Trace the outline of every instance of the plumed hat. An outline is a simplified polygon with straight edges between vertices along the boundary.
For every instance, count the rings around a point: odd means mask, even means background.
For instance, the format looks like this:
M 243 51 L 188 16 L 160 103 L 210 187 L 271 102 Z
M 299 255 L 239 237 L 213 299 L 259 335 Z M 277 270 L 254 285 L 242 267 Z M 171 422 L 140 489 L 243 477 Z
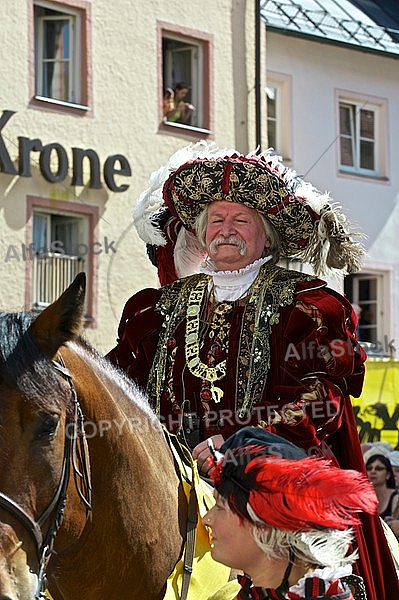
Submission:
M 267 218 L 278 232 L 281 244 L 280 255 L 286 258 L 295 256 L 310 264 L 318 275 L 335 269 L 345 273 L 360 270 L 364 249 L 362 244 L 355 240 L 347 219 L 339 206 L 331 201 L 329 195 L 321 192 L 297 176 L 296 172 L 281 164 L 281 158 L 268 151 L 258 155 L 254 154 L 243 155 L 234 150 L 220 150 L 215 145 L 204 142 L 198 142 L 180 150 L 173 155 L 167 164 L 151 176 L 149 188 L 140 196 L 134 214 L 134 220 L 139 236 L 148 244 L 165 246 L 167 241 L 160 226 L 160 215 L 167 211 L 183 224 L 182 230 L 194 233 L 196 218 L 211 201 L 224 200 L 243 204 L 258 211 Z
M 221 448 L 221 454 L 217 453 L 209 459 L 212 467 L 210 474 L 216 489 L 228 502 L 230 506 L 241 518 L 287 531 L 307 531 L 325 529 L 345 530 L 350 525 L 359 523 L 357 513 L 361 511 L 372 513 L 376 512 L 378 503 L 374 490 L 366 476 L 357 471 L 340 469 L 324 458 L 307 457 L 304 452 L 280 437 L 258 428 L 249 427 L 230 437 Z

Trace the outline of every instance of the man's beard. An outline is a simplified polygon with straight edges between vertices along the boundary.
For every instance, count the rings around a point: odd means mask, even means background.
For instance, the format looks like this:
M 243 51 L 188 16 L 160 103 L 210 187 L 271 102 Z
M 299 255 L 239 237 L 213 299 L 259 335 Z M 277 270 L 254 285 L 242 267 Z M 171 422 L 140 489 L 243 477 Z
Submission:
M 214 255 L 218 246 L 226 244 L 233 245 L 237 247 L 241 256 L 245 256 L 247 248 L 247 244 L 243 240 L 238 237 L 234 235 L 227 236 L 229 237 L 220 236 L 216 238 L 210 243 L 209 248 L 209 254 Z

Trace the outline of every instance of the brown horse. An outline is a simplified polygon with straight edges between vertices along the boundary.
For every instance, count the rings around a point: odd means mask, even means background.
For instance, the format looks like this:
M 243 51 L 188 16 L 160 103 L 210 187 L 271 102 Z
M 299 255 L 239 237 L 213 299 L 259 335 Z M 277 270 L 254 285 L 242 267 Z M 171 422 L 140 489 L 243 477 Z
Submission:
M 31 572 L 38 574 L 39 586 L 43 591 L 40 569 L 47 573 L 49 591 L 55 600 L 100 600 L 159 600 L 164 594 L 166 580 L 180 556 L 185 533 L 187 503 L 175 469 L 173 458 L 158 420 L 137 388 L 103 359 L 79 337 L 82 323 L 85 280 L 81 273 L 58 300 L 35 318 L 27 313 L 0 313 L 0 600 L 28 600 L 43 597 Z

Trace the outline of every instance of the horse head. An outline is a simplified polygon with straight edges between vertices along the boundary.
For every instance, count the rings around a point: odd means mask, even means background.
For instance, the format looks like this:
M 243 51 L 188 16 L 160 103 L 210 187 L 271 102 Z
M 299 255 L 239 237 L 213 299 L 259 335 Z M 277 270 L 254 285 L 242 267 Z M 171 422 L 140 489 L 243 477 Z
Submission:
M 78 597 L 95 600 L 99 597 L 156 600 L 162 598 L 166 579 L 180 555 L 184 537 L 185 509 L 181 506 L 182 495 L 180 483 L 159 422 L 142 393 L 102 358 L 80 338 L 84 314 L 85 275 L 81 273 L 60 297 L 37 316 L 26 313 L 0 313 L 0 572 L 18 570 L 17 593 L 7 583 L 0 600 L 42 598 L 45 585 L 44 572 L 48 577 L 48 586 L 54 600 L 73 600 Z M 33 580 L 37 590 L 32 594 Z
M 2 566 L 4 572 L 13 573 L 12 580 L 22 582 L 16 597 L 27 600 L 41 595 L 40 586 L 32 592 L 33 576 L 46 566 L 50 556 L 53 542 L 63 516 L 63 508 L 69 483 L 69 461 L 66 465 L 66 455 L 70 446 L 66 429 L 73 410 L 70 400 L 70 390 L 60 378 L 52 362 L 60 347 L 77 336 L 82 328 L 85 285 L 85 275 L 80 275 L 58 301 L 46 309 L 36 318 L 28 313 L 0 313 L 0 505 L 2 528 L 0 537 Z M 23 577 L 23 564 L 28 572 Z

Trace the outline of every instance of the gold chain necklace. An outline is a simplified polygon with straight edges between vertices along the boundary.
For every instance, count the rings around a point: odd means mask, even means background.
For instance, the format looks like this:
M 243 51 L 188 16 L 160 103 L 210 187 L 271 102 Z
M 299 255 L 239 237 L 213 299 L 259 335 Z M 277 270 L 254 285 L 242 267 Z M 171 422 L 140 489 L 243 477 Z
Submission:
M 199 354 L 200 350 L 199 345 L 199 316 L 203 299 L 205 294 L 206 282 L 200 280 L 196 286 L 192 289 L 189 296 L 186 314 L 185 356 L 188 369 L 195 376 L 203 380 L 210 382 L 210 392 L 215 403 L 219 403 L 223 396 L 223 390 L 213 384 L 214 382 L 223 378 L 226 374 L 226 359 L 214 366 L 208 366 L 201 361 Z

